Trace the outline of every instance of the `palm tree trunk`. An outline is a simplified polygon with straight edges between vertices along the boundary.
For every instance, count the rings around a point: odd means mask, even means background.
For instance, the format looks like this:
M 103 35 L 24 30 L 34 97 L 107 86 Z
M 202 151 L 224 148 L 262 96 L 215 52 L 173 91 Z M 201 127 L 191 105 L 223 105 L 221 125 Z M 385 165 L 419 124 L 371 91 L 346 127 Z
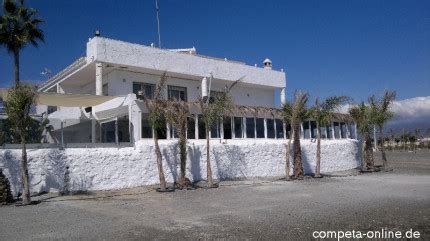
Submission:
M 321 139 L 319 123 L 320 122 L 316 121 L 317 133 L 317 145 L 316 160 L 316 164 L 315 177 L 321 177 L 320 171 L 321 153 Z
M 26 147 L 26 143 L 25 138 L 21 138 L 22 150 L 21 170 L 22 191 L 22 205 L 26 205 L 30 204 L 31 200 L 30 193 L 29 180 L 28 167 L 27 156 Z
M 286 156 L 285 173 L 285 177 L 287 181 L 290 180 L 290 149 L 292 140 L 292 136 L 290 136 L 288 142 L 288 144 L 286 146 Z
M 367 164 L 365 163 L 367 163 L 366 159 L 367 161 L 366 154 L 366 144 L 365 140 L 362 139 L 361 142 L 361 161 L 362 165 L 361 169 L 362 171 L 366 171 L 367 169 Z
M 388 162 L 385 151 L 384 142 L 383 130 L 383 126 L 379 126 L 380 133 L 381 137 L 381 148 L 382 162 L 383 160 L 382 167 L 385 168 L 383 169 L 388 168 Z
M 162 156 L 159 145 L 158 140 L 158 136 L 156 132 L 157 131 L 154 131 L 153 140 L 154 140 L 156 156 L 157 160 L 157 164 L 159 176 L 160 184 L 160 189 L 161 191 L 165 191 L 166 189 L 166 182 L 164 174 L 162 160 Z
M 374 162 L 373 153 L 373 149 L 371 141 L 371 139 L 370 135 L 366 135 L 365 142 L 366 161 L 366 165 L 367 169 L 373 171 L 374 169 Z
M 294 178 L 299 178 L 303 177 L 304 174 L 302 162 L 301 151 L 300 138 L 299 129 L 300 125 L 299 124 L 295 124 L 294 127 L 294 174 L 293 172 Z
M 187 186 L 186 179 L 186 166 L 187 156 L 186 139 L 185 126 L 182 126 L 179 131 L 180 131 L 180 138 L 179 142 L 180 148 L 180 171 L 181 175 L 180 180 L 180 184 L 183 188 Z
M 15 78 L 15 85 L 18 85 L 20 81 L 19 71 L 20 65 L 20 61 L 19 50 L 14 50 L 13 52 L 14 58 Z
M 213 186 L 213 182 L 211 166 L 210 157 L 210 143 L 209 128 L 207 127 L 205 128 L 206 136 L 206 145 L 207 167 L 207 181 L 208 181 L 207 185 L 208 187 L 212 187 Z

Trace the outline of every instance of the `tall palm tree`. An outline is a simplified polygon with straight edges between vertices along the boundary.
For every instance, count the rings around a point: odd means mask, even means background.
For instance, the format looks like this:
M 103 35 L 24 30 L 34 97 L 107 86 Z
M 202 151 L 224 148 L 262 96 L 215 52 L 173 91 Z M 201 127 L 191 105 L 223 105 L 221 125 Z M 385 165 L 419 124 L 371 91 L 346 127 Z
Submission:
M 285 126 L 291 125 L 293 116 L 292 114 L 293 110 L 293 105 L 292 103 L 287 101 L 282 107 L 281 109 L 281 113 Z M 290 152 L 293 133 L 290 133 L 290 134 L 287 145 L 286 144 L 286 149 L 285 178 L 288 182 L 290 179 Z M 292 127 L 291 130 L 293 132 Z
M 159 83 L 157 83 L 156 87 L 154 92 L 153 99 L 151 99 L 144 95 L 142 96 L 146 107 L 149 113 L 149 122 L 153 130 L 153 138 L 157 163 L 160 185 L 159 191 L 163 192 L 167 191 L 167 187 L 164 173 L 162 156 L 159 144 L 159 137 L 160 131 L 164 129 L 165 126 L 163 126 L 164 122 L 164 97 L 163 93 L 165 84 L 167 79 L 166 77 L 166 73 L 163 73 L 160 79 Z
M 28 163 L 27 156 L 26 145 L 29 135 L 29 128 L 34 120 L 30 116 L 30 111 L 33 104 L 35 104 L 37 98 L 37 94 L 36 87 L 30 84 L 23 83 L 19 83 L 9 90 L 7 99 L 4 104 L 6 113 L 14 130 L 19 137 L 21 142 L 22 148 L 21 171 L 22 193 L 22 204 L 26 205 L 30 204 L 31 200 L 30 195 L 30 191 L 28 167 Z
M 311 113 L 307 106 L 307 103 L 309 98 L 309 94 L 305 92 L 297 91 L 295 93 L 293 102 L 290 104 L 284 104 L 284 118 L 290 119 L 292 128 L 294 144 L 293 149 L 293 176 L 295 179 L 303 177 L 304 173 L 302 161 L 302 157 L 300 141 L 300 127 L 302 122 L 311 116 Z M 291 105 L 291 107 L 288 106 Z
M 38 41 L 44 41 L 43 31 L 38 27 L 43 21 L 37 17 L 37 11 L 32 8 L 26 8 L 24 5 L 24 0 L 21 0 L 18 4 L 13 0 L 3 0 L 3 16 L 0 16 L 0 44 L 6 47 L 7 51 L 13 54 L 15 71 L 15 84 L 18 84 L 20 80 L 19 74 L 20 62 L 20 52 L 26 45 L 31 44 L 36 47 L 38 46 Z
M 390 109 L 390 106 L 394 100 L 396 96 L 396 92 L 392 91 L 386 90 L 382 98 L 378 99 L 375 95 L 369 97 L 369 102 L 371 109 L 372 115 L 371 113 L 373 123 L 378 127 L 380 135 L 381 149 L 382 158 L 383 162 L 383 168 L 388 168 L 388 162 L 385 151 L 384 142 L 384 126 L 389 119 L 393 118 L 394 114 Z
M 179 187 L 180 189 L 187 188 L 188 186 L 186 175 L 187 148 L 186 144 L 187 140 L 186 132 L 187 128 L 187 122 L 190 115 L 188 104 L 184 101 L 176 99 L 169 101 L 167 101 L 164 110 L 165 114 L 169 123 L 171 123 L 176 130 L 179 137 L 180 161 L 180 174 Z
M 351 116 L 357 125 L 357 129 L 361 135 L 362 141 L 362 171 L 374 171 L 374 165 L 373 150 L 371 141 L 371 137 L 373 128 L 373 125 L 371 115 L 372 113 L 369 106 L 362 102 L 361 104 L 354 106 L 350 107 L 349 112 Z
M 210 131 L 214 125 L 222 119 L 234 106 L 232 97 L 230 91 L 245 77 L 241 77 L 230 85 L 225 87 L 224 91 L 220 92 L 213 96 L 208 98 L 200 98 L 199 101 L 202 114 L 201 119 L 205 125 L 206 144 L 206 148 L 207 180 L 207 187 L 209 188 L 216 187 L 213 182 L 213 178 L 211 165 L 210 154 Z
M 335 112 L 339 110 L 340 105 L 349 99 L 345 96 L 333 96 L 326 98 L 321 104 L 319 98 L 316 98 L 315 105 L 313 108 L 312 117 L 315 119 L 317 131 L 317 149 L 316 158 L 315 177 L 321 177 L 320 171 L 321 161 L 321 135 L 320 126 L 327 126 L 333 119 Z

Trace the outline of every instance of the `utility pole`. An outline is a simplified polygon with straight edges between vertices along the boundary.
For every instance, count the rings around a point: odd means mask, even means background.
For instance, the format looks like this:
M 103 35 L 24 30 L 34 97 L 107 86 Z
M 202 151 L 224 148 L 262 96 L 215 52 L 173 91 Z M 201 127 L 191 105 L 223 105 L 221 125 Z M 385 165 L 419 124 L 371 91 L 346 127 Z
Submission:
M 157 20 L 158 36 L 158 47 L 161 48 L 161 41 L 160 26 L 159 13 L 158 0 L 155 0 L 156 6 Z

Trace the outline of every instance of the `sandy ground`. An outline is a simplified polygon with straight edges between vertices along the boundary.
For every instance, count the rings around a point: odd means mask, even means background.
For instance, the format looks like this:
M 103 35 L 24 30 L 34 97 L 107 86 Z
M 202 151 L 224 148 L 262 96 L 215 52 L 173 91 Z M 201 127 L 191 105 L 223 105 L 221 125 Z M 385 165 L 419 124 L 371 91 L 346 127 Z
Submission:
M 100 192 L 88 195 L 77 195 L 66 197 L 44 195 L 35 198 L 43 201 L 39 204 L 25 207 L 7 206 L 0 207 L 0 240 L 46 240 L 55 239 L 76 240 L 129 240 L 156 239 L 161 240 L 232 239 L 246 239 L 283 240 L 312 239 L 313 231 L 333 230 L 338 231 L 359 230 L 363 231 L 384 229 L 404 232 L 412 229 L 420 232 L 423 240 L 430 240 L 430 152 L 408 153 L 387 153 L 394 172 L 383 172 L 343 177 L 327 177 L 320 179 L 307 178 L 301 181 L 260 180 L 231 182 L 223 182 L 220 188 L 211 190 L 201 189 L 160 194 L 147 187 L 113 192 Z

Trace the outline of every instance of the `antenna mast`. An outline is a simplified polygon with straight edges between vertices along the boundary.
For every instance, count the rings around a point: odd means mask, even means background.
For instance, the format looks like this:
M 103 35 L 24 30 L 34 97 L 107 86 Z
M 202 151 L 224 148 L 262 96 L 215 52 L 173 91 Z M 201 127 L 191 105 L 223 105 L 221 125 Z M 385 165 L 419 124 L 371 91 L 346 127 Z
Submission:
M 156 6 L 157 19 L 158 35 L 158 47 L 161 48 L 161 42 L 160 27 L 159 13 L 158 0 L 155 0 Z

